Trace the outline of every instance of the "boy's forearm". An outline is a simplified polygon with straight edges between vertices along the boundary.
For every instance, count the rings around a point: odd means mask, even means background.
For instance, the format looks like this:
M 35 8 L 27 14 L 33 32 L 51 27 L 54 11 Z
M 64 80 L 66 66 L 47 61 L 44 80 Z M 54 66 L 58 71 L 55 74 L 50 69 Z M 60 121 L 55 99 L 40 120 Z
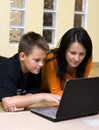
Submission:
M 41 99 L 42 101 L 42 97 L 38 94 L 30 94 L 26 95 L 18 96 L 7 97 L 3 98 L 2 101 L 3 106 L 5 110 L 9 108 L 7 107 L 12 104 L 16 104 L 14 105 L 18 108 L 24 107 L 23 108 L 33 104 L 33 103 L 40 102 Z
M 18 96 L 6 97 L 2 99 L 2 103 L 5 110 L 6 111 L 10 111 L 9 108 L 16 108 L 16 112 L 18 109 L 19 111 L 21 107 L 22 109 L 29 106 L 30 105 L 34 104 L 35 103 L 39 103 L 37 102 L 43 101 L 56 102 L 58 105 L 61 97 L 59 95 L 48 93 L 50 94 L 46 93 L 39 93 L 37 94 L 32 94 L 22 95 Z

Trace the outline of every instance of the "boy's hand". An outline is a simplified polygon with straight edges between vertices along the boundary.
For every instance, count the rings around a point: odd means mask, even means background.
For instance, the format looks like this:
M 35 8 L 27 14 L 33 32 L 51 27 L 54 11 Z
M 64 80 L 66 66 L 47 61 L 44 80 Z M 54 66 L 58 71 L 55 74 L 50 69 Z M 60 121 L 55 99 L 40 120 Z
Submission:
M 61 97 L 61 96 L 54 94 L 49 93 L 48 95 L 48 93 L 44 93 L 44 100 L 51 102 L 56 102 L 58 105 L 60 103 Z
M 9 104 L 7 110 L 5 111 L 10 112 L 14 112 L 23 111 L 25 109 L 23 108 L 17 108 L 15 104 Z

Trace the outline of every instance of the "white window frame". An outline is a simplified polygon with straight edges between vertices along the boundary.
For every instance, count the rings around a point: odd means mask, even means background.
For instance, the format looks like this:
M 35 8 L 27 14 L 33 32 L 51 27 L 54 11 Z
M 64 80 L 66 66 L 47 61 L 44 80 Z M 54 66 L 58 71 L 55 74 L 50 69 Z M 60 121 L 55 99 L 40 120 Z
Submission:
M 83 7 L 82 11 L 74 11 L 74 15 L 77 14 L 83 15 L 82 16 L 82 20 L 81 27 L 85 28 L 85 30 L 87 25 L 87 21 L 88 7 L 88 0 L 83 0 L 83 4 L 82 7 L 83 5 L 82 9 Z
M 26 1 L 28 0 L 24 0 L 24 4 L 23 8 L 12 7 L 11 6 L 10 11 L 14 11 L 18 12 L 16 11 L 24 12 L 23 15 L 24 13 L 24 17 L 22 17 L 22 24 L 24 24 L 20 26 L 16 25 L 10 25 L 10 29 L 17 29 L 15 30 L 20 29 L 22 29 L 23 30 L 22 35 L 24 33 L 26 28 L 25 29 L 26 25 L 25 27 L 26 15 Z M 10 44 L 18 44 L 18 42 L 10 42 L 9 40 Z M 11 3 L 11 0 L 10 1 Z M 10 36 L 10 35 L 9 34 L 9 36 Z
M 48 43 L 51 48 L 56 46 L 56 38 L 57 24 L 57 16 L 58 4 L 58 0 L 54 0 L 54 8 L 52 9 L 45 9 L 44 8 L 43 13 L 52 13 L 54 17 L 53 16 L 53 20 L 52 23 L 53 21 L 53 26 L 43 26 L 43 30 L 51 30 L 52 32 L 52 43 Z

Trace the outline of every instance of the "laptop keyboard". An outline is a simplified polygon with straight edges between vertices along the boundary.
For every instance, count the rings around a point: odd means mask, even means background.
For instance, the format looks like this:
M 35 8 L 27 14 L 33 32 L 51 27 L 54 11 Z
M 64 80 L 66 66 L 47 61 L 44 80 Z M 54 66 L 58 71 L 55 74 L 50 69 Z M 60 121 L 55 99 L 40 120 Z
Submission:
M 49 109 L 45 110 L 41 112 L 43 115 L 47 115 L 48 117 L 55 118 L 56 116 L 57 110 L 55 109 Z
M 56 118 L 57 108 L 58 107 L 48 107 L 44 108 L 39 108 L 32 110 L 43 115 L 45 115 L 52 118 Z

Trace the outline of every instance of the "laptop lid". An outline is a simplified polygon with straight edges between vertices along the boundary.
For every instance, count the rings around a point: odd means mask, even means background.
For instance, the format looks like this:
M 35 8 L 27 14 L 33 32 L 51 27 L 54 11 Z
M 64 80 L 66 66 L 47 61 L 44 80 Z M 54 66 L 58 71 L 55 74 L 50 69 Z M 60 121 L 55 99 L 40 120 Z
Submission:
M 63 93 L 61 101 L 59 106 L 58 111 L 56 116 L 58 117 L 56 118 L 64 118 L 69 119 L 78 117 L 85 116 L 96 113 L 99 111 L 99 105 L 98 101 L 99 97 L 99 77 L 93 77 L 91 78 L 80 78 L 72 79 L 67 81 L 65 86 L 66 86 Z
M 60 121 L 64 120 L 71 119 L 79 117 L 87 116 L 89 115 L 98 113 L 99 109 L 99 77 L 92 77 L 90 78 L 79 78 L 68 80 L 66 82 L 63 93 L 60 103 L 57 110 L 56 115 L 53 119 L 52 117 L 47 117 L 46 114 L 40 114 L 40 109 L 38 110 L 39 112 L 38 112 L 34 110 L 36 114 L 40 115 L 50 120 L 55 121 Z M 34 111 L 32 110 L 31 110 L 32 112 Z M 45 109 L 44 107 L 43 109 Z

